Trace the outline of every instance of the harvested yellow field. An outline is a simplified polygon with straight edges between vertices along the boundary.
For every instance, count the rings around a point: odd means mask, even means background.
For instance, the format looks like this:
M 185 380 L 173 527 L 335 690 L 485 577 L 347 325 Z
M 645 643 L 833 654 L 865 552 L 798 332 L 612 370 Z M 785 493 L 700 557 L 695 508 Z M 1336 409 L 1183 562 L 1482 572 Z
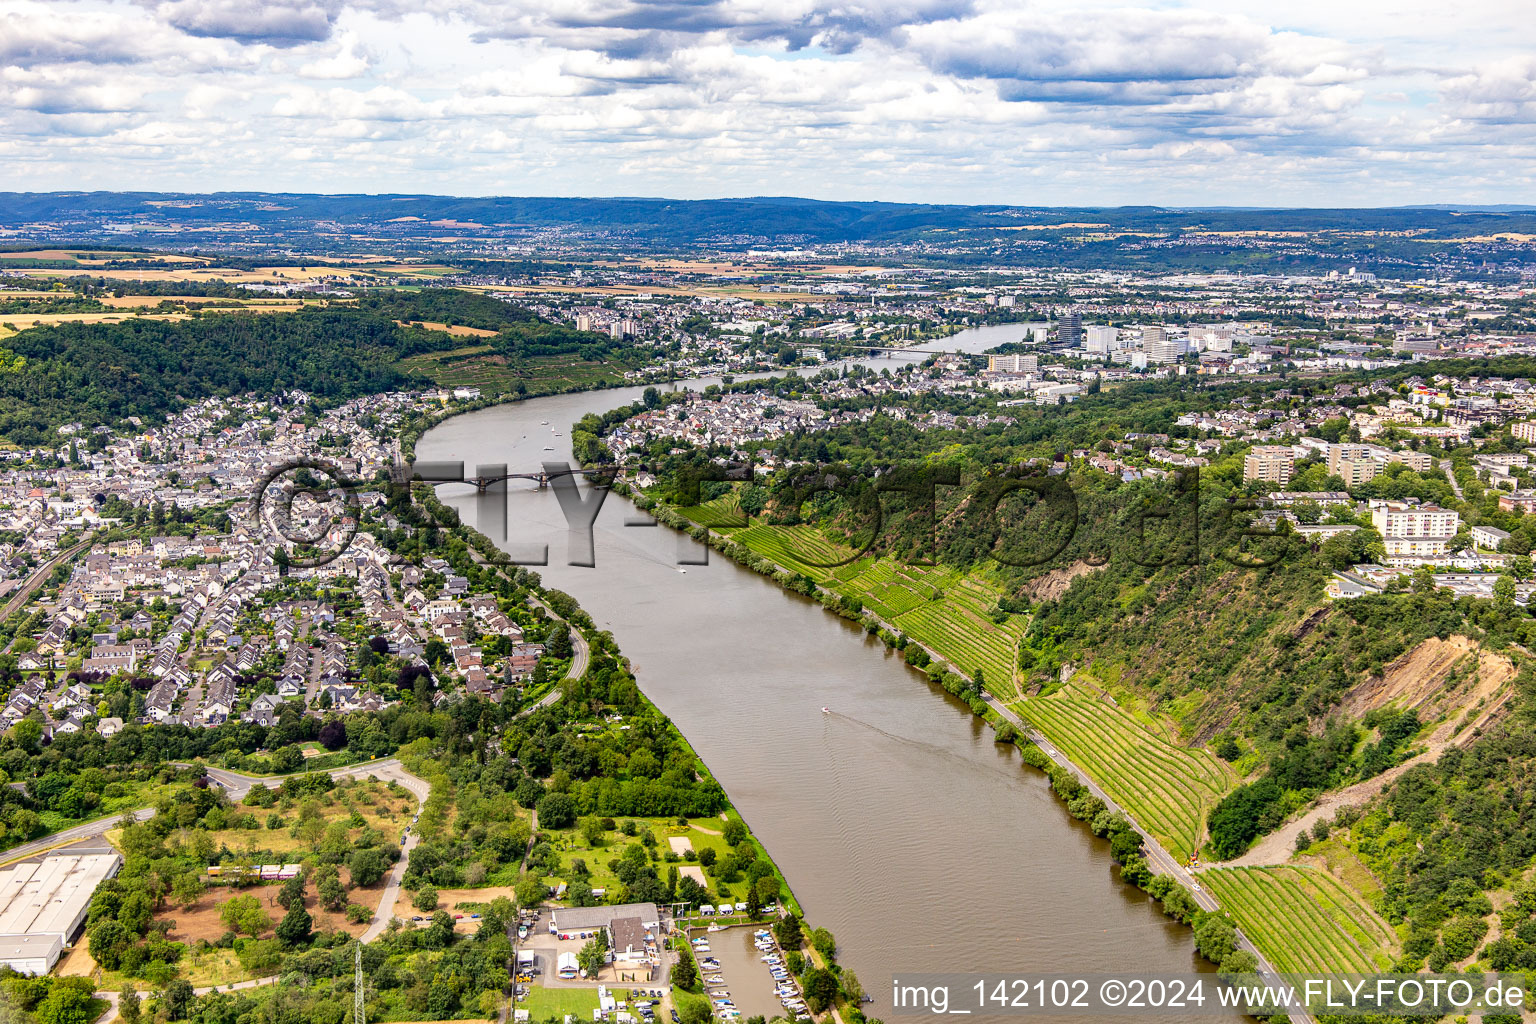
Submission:
M 498 333 L 492 330 L 475 328 L 459 325 L 450 326 L 444 323 L 428 321 L 415 321 L 411 322 L 396 320 L 395 323 L 403 327 L 413 323 L 423 328 L 449 334 L 455 336 L 482 337 L 493 337 Z

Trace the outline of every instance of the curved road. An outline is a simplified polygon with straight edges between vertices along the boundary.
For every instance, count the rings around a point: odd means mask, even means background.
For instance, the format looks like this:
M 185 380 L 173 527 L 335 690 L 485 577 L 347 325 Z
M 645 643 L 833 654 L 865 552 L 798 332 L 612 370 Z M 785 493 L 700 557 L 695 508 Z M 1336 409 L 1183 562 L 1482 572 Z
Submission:
M 129 811 L 120 813 L 57 832 L 36 840 L 9 849 L 0 854 L 6 863 L 25 858 L 86 839 L 97 837 L 119 826 Z M 146 821 L 155 814 L 154 808 L 141 808 L 131 812 L 137 821 Z
M 353 777 L 371 777 L 386 781 L 397 781 L 417 797 L 419 813 L 430 792 L 430 783 L 406 770 L 397 758 L 389 758 L 331 770 L 327 773 L 334 779 Z M 401 850 L 401 857 L 394 865 L 370 926 L 359 939 L 365 943 L 375 940 L 387 927 L 409 859 L 410 850 L 417 844 L 418 834 L 411 832 Z M 122 815 L 91 822 L 9 851 L 14 856 L 24 856 L 68 843 L 97 836 L 114 827 L 122 820 Z M 206 775 L 237 802 L 257 786 L 276 788 L 288 777 L 259 777 L 220 768 L 206 767 Z M 217 986 L 197 988 L 194 993 L 200 995 L 219 990 L 230 991 L 255 988 L 275 983 L 280 976 L 270 976 Z M 98 991 L 95 996 L 111 1004 L 96 1024 L 106 1024 L 117 1017 L 118 992 Z M 153 807 L 133 811 L 136 820 L 146 820 L 154 814 Z

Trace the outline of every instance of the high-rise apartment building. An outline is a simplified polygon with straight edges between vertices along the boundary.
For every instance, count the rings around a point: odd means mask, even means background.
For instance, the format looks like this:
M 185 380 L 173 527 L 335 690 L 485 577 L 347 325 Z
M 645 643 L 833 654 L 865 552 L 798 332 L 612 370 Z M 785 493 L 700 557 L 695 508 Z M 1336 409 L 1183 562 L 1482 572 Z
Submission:
M 1066 347 L 1077 348 L 1081 346 L 1083 334 L 1081 313 L 1075 312 L 1070 312 L 1063 315 L 1060 320 L 1058 330 L 1058 340 L 1061 345 Z
M 1260 445 L 1251 449 L 1244 459 L 1244 482 L 1262 481 L 1284 485 L 1288 484 L 1294 471 L 1295 457 L 1293 450 L 1286 446 L 1272 446 Z
M 1085 348 L 1089 353 L 1107 354 L 1119 349 L 1119 331 L 1117 327 L 1097 325 L 1086 327 Z

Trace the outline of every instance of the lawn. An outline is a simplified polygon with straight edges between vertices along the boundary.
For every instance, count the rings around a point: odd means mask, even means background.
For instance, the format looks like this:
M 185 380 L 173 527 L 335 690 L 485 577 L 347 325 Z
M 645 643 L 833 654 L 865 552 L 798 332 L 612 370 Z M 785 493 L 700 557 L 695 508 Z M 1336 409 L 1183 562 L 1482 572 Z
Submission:
M 517 1003 L 517 1008 L 529 1011 L 531 1021 L 539 1021 L 551 1018 L 562 1021 L 565 1014 L 571 1014 L 579 1021 L 591 1021 L 593 1011 L 599 1007 L 599 998 L 595 987 L 548 988 L 541 985 L 534 985 L 522 1000 Z
M 1200 877 L 1250 939 L 1282 973 L 1325 972 L 1374 973 L 1390 967 L 1394 933 L 1364 900 L 1331 875 L 1308 867 L 1288 866 L 1273 868 L 1225 868 L 1203 871 Z
M 1202 846 L 1208 812 L 1236 783 L 1231 769 L 1208 752 L 1177 746 L 1156 735 L 1123 708 L 1072 686 L 1049 696 L 1012 701 L 1009 706 L 1053 743 L 1168 849 L 1185 860 Z

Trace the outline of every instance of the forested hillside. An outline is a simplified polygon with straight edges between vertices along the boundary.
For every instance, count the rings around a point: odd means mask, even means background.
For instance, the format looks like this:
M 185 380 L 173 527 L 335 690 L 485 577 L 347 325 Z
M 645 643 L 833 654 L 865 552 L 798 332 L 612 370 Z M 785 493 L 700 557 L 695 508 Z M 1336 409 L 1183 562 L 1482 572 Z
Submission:
M 0 441 L 26 446 L 48 443 L 58 425 L 78 421 L 88 426 L 116 424 L 131 416 L 155 418 L 185 402 L 212 395 L 300 389 L 328 404 L 392 389 L 431 384 L 434 377 L 401 362 L 409 357 L 453 350 L 464 342 L 444 331 L 405 326 L 417 323 L 459 324 L 498 332 L 483 339 L 483 347 L 504 365 L 558 355 L 601 360 L 620 350 L 607 337 L 544 321 L 525 309 L 481 295 L 444 289 L 364 295 L 356 304 L 336 304 L 289 313 L 208 313 L 181 320 L 141 318 L 121 323 L 62 324 L 24 329 L 0 346 Z
M 1224 859 L 1236 857 L 1322 793 L 1376 781 L 1426 749 L 1468 744 L 1508 714 L 1511 665 L 1536 638 L 1536 620 L 1508 600 L 1459 599 L 1419 578 L 1398 592 L 1332 604 L 1323 589 L 1334 571 L 1368 559 L 1381 538 L 1368 526 L 1318 544 L 1282 526 L 1274 534 L 1253 521 L 1255 488 L 1243 483 L 1240 444 L 1216 453 L 1201 471 L 1128 479 L 1090 467 L 1082 453 L 1124 450 L 1106 441 L 1159 433 L 1178 436 L 1174 410 L 1220 405 L 1262 384 L 1193 393 L 1150 382 L 1090 396 L 1070 408 L 1008 408 L 1016 423 L 925 430 L 914 420 L 939 411 L 961 416 L 995 411 L 982 399 L 933 395 L 889 400 L 872 419 L 780 440 L 774 453 L 791 464 L 814 464 L 828 471 L 782 470 L 746 486 L 699 450 L 646 452 L 661 481 L 656 493 L 703 523 L 715 508 L 752 516 L 753 527 L 720 532 L 837 594 L 848 615 L 873 615 L 975 678 L 970 697 L 983 690 L 1040 720 L 1062 708 L 1033 703 L 1071 683 L 1070 705 L 1100 740 L 1128 714 L 1140 720 L 1150 746 L 1165 741 L 1211 752 L 1232 767 L 1232 781 L 1212 799 L 1204 837 L 1176 835 L 1174 845 Z M 1449 480 L 1395 466 L 1358 491 L 1367 496 L 1454 502 Z M 1470 521 L 1503 525 L 1525 546 L 1530 525 L 1497 509 L 1496 494 L 1465 476 L 1465 500 L 1456 502 Z M 1297 489 L 1329 490 L 1324 465 L 1298 466 Z M 986 610 L 956 601 L 967 593 L 991 594 L 990 633 Z M 1012 646 L 1011 666 L 984 644 Z M 583 422 L 582 431 L 597 434 L 606 424 Z M 930 560 L 937 569 L 905 568 Z M 796 388 L 787 382 L 748 387 Z

